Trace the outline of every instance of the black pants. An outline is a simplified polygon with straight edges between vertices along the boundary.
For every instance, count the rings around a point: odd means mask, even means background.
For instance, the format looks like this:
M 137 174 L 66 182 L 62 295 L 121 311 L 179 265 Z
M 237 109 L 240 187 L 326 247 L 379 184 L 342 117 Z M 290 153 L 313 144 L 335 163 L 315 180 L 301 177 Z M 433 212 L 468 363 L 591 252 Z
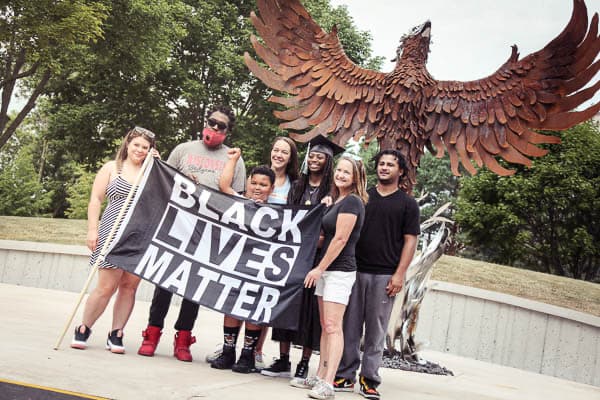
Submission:
M 160 327 L 162 329 L 164 326 L 164 320 L 167 314 L 173 294 L 166 290 L 156 286 L 154 292 L 152 302 L 150 308 L 149 325 Z M 183 299 L 180 309 L 179 315 L 175 325 L 175 330 L 192 330 L 199 311 L 199 304 Z

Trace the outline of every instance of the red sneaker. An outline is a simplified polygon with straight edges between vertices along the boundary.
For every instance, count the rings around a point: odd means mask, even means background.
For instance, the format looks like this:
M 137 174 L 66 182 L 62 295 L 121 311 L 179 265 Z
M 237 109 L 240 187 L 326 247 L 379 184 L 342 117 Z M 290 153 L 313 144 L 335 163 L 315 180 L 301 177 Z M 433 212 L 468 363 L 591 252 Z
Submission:
M 160 339 L 162 333 L 161 328 L 154 326 L 149 325 L 146 330 L 142 331 L 142 335 L 144 339 L 138 351 L 138 355 L 148 356 L 150 357 L 154 355 L 155 351 Z
M 191 335 L 191 331 L 182 330 L 175 333 L 174 344 L 174 356 L 181 361 L 192 362 L 192 356 L 190 350 L 191 345 L 196 342 L 196 338 Z

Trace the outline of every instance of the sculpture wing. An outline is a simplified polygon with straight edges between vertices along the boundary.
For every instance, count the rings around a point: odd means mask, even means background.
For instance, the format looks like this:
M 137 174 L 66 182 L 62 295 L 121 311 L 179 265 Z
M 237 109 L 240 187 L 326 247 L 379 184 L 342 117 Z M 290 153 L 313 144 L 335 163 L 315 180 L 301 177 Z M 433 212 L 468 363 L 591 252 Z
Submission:
M 335 26 L 331 33 L 326 33 L 311 17 L 298 0 L 257 0 L 260 16 L 251 13 L 251 20 L 264 43 L 259 42 L 254 35 L 250 39 L 258 56 L 268 65 L 268 69 L 262 66 L 246 53 L 244 57 L 249 70 L 270 88 L 287 93 L 289 97 L 272 96 L 269 101 L 281 104 L 288 108 L 284 111 L 276 111 L 274 115 L 285 121 L 280 128 L 298 131 L 314 126 L 312 130 L 304 134 L 293 133 L 289 135 L 298 141 L 305 142 L 319 134 L 323 135 L 334 134 L 332 141 L 342 145 L 352 136 L 358 137 L 375 126 L 379 117 L 376 109 L 381 106 L 384 90 L 383 85 L 385 74 L 359 67 L 347 57 L 338 39 Z
M 600 102 L 580 112 L 571 111 L 591 98 L 600 89 L 600 80 L 587 88 L 581 89 L 593 78 L 600 68 L 600 60 L 594 62 L 600 50 L 600 40 L 598 36 L 598 13 L 594 15 L 588 30 L 587 11 L 583 0 L 575 0 L 573 14 L 567 26 L 557 37 L 542 49 L 519 60 L 516 46 L 507 62 L 492 75 L 484 79 L 469 82 L 441 81 L 424 89 L 426 119 L 424 120 L 426 136 L 436 148 L 438 157 L 442 157 L 445 147 L 450 155 L 452 171 L 457 176 L 459 160 L 472 175 L 477 171 L 469 160 L 474 160 L 480 168 L 483 164 L 498 175 L 510 175 L 515 171 L 506 169 L 497 162 L 497 156 L 509 162 L 530 166 L 531 162 L 528 157 L 545 155 L 547 151 L 535 146 L 541 143 L 559 143 L 558 137 L 537 134 L 533 129 L 563 130 L 592 117 L 600 110 Z

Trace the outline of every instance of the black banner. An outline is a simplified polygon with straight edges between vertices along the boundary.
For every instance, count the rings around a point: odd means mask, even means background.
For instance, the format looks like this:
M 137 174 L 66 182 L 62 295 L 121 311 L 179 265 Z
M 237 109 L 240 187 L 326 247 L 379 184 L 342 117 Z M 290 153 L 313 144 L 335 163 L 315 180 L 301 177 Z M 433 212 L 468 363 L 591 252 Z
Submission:
M 318 207 L 259 204 L 241 197 L 230 196 L 193 182 L 162 161 L 154 160 L 148 168 L 134 198 L 132 207 L 127 213 L 106 257 L 109 262 L 137 275 L 163 288 L 202 305 L 237 318 L 283 328 L 295 329 L 297 324 L 304 277 L 312 266 L 319 234 L 323 205 Z

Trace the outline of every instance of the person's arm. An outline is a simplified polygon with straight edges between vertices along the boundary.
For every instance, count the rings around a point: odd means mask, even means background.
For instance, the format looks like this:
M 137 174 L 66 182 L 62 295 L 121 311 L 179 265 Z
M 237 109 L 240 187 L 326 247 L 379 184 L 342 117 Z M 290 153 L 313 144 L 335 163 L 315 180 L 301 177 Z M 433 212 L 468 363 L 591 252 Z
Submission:
M 395 296 L 402 288 L 406 272 L 414 256 L 416 250 L 418 239 L 417 235 L 404 234 L 404 245 L 401 253 L 400 260 L 394 273 L 390 278 L 386 287 L 386 293 L 390 296 Z
M 219 179 L 219 190 L 227 194 L 237 194 L 232 187 L 232 183 L 235 171 L 236 165 L 238 160 L 241 156 L 241 150 L 238 148 L 231 148 L 227 150 L 228 161 L 226 163 Z
M 245 191 L 248 186 L 249 179 L 246 179 L 246 170 L 244 161 L 242 155 L 240 157 L 235 165 L 235 170 L 231 185 L 233 189 L 236 193 L 245 193 Z
M 321 228 L 319 235 L 318 243 L 317 244 L 317 248 L 320 249 L 323 247 L 324 241 L 324 233 L 322 229 Z
M 391 277 L 386 287 L 386 293 L 390 296 L 395 296 L 402 288 L 404 283 L 406 272 L 414 256 L 418 242 L 418 236 L 420 233 L 420 210 L 418 204 L 412 197 L 408 202 L 403 218 L 405 223 L 403 232 L 404 243 L 398 264 L 394 273 Z
M 337 217 L 335 234 L 326 250 L 324 255 L 319 264 L 308 273 L 304 282 L 306 287 L 313 287 L 320 278 L 322 274 L 337 257 L 342 251 L 348 240 L 357 221 L 357 214 L 341 213 Z
M 105 198 L 106 189 L 110 181 L 111 173 L 115 167 L 115 161 L 110 161 L 103 166 L 99 171 L 96 176 L 93 184 L 87 211 L 87 222 L 88 228 L 86 242 L 88 248 L 92 251 L 94 251 L 98 242 L 98 228 L 102 203 Z

